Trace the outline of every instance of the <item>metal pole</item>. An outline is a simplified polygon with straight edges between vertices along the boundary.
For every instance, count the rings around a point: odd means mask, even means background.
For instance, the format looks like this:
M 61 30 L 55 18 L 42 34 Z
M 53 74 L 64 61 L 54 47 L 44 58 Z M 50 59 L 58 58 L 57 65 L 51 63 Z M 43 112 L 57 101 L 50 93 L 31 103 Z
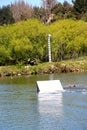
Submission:
M 51 59 L 51 50 L 50 39 L 51 35 L 49 34 L 48 34 L 48 50 L 49 62 L 53 61 Z

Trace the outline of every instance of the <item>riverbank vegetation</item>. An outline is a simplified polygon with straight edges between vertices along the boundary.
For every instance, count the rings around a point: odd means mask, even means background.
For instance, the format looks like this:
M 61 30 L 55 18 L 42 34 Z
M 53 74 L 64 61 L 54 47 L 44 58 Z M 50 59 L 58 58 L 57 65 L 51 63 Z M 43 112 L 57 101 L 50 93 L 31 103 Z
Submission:
M 54 62 L 48 63 L 50 62 L 42 63 L 41 63 L 35 66 L 28 65 L 24 66 L 26 65 L 17 64 L 19 65 L 4 66 L 1 66 L 0 69 L 0 77 L 7 76 L 12 76 L 10 77 L 15 76 L 27 75 L 38 74 L 44 74 L 59 73 L 71 73 L 72 71 L 72 73 L 76 72 L 74 73 L 81 72 L 87 72 L 87 57 L 79 57 L 81 58 L 70 60 L 66 60 L 66 61 L 64 60 L 60 62 Z
M 38 63 L 48 62 L 48 55 L 47 38 L 47 34 L 51 33 L 51 43 L 52 57 L 52 61 L 54 62 L 64 60 L 74 59 L 82 56 L 86 56 L 87 54 L 87 23 L 82 21 L 66 20 L 62 20 L 55 22 L 52 24 L 46 26 L 36 19 L 33 19 L 31 20 L 19 22 L 15 24 L 10 25 L 0 26 L 0 65 L 13 65 L 20 64 L 24 65 L 28 64 L 28 60 L 31 59 L 35 58 Z

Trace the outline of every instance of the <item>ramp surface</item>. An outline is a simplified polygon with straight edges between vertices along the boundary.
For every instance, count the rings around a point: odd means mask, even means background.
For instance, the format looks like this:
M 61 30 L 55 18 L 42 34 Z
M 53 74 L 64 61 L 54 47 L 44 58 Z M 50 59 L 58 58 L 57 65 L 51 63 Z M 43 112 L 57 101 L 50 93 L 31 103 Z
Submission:
M 37 81 L 37 85 L 41 93 L 42 92 L 50 92 L 63 91 L 64 90 L 61 84 L 60 80 L 50 80 L 46 81 Z

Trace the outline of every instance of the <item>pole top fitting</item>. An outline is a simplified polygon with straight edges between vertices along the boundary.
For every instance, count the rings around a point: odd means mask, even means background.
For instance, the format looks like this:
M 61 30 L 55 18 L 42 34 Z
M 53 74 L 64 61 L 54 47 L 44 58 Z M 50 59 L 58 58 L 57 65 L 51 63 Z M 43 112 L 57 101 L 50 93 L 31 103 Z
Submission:
M 51 34 L 48 34 L 48 37 L 51 37 Z

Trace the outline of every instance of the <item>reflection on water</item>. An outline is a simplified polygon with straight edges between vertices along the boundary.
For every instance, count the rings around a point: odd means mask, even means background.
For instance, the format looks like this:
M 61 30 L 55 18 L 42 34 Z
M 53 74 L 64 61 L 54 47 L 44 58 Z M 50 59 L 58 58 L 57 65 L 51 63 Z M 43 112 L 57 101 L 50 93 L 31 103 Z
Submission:
M 60 92 L 61 93 L 56 94 L 58 93 L 54 93 L 48 94 L 50 93 L 44 94 L 42 93 L 38 95 L 39 108 L 39 112 L 45 114 L 43 113 L 49 114 L 47 113 L 52 114 L 54 114 L 52 115 L 57 114 L 58 111 L 58 114 L 62 113 L 63 102 L 62 99 L 63 101 L 62 97 L 62 93 Z M 52 104 L 53 101 L 53 106 Z M 48 108 L 50 109 L 47 109 Z
M 60 127 L 58 127 L 58 122 L 62 122 L 63 114 L 63 104 L 62 93 L 51 93 L 43 94 L 45 93 L 41 93 L 38 95 L 39 109 L 40 118 L 39 125 L 39 129 L 44 129 L 44 130 L 46 129 L 48 130 L 52 130 Z
M 0 130 L 87 130 L 87 84 L 86 79 L 87 81 L 87 75 L 85 74 L 77 75 L 73 74 L 61 75 L 63 74 L 59 75 L 49 75 L 39 76 L 19 77 L 15 77 L 12 79 L 8 78 L 2 79 L 0 79 Z M 61 80 L 62 85 L 64 86 L 65 90 L 64 92 L 45 93 L 41 93 L 37 94 L 36 91 L 36 81 L 39 80 L 47 80 L 51 78 L 52 79 L 57 79 Z M 68 80 L 71 80 L 71 85 L 76 84 L 77 84 L 76 88 L 71 88 L 67 87 L 68 85 Z

